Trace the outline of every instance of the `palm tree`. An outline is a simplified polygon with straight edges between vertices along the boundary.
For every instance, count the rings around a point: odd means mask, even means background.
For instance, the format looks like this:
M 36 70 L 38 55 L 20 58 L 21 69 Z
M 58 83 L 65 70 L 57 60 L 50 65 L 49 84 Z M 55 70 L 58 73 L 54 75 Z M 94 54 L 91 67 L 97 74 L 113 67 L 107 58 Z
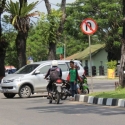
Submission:
M 26 41 L 28 36 L 28 32 L 30 27 L 30 17 L 32 17 L 40 14 L 39 13 L 38 11 L 37 11 L 30 13 L 35 7 L 37 5 L 38 1 L 34 2 L 33 2 L 28 5 L 27 0 L 19 0 L 19 2 L 12 2 L 11 0 L 6 4 L 5 8 L 8 13 L 10 13 L 10 21 L 11 23 L 15 28 L 18 32 L 15 42 L 17 51 L 18 61 L 18 68 L 22 67 L 22 66 L 26 65 Z

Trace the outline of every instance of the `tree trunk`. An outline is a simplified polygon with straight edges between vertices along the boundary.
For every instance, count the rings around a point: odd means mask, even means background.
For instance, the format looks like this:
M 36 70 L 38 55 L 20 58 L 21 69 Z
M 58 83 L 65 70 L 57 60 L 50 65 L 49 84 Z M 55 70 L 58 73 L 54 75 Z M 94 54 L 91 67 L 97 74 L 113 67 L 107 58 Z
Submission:
M 122 41 L 121 55 L 120 68 L 119 79 L 119 83 L 123 86 L 121 87 L 125 87 L 125 76 L 124 72 L 125 68 L 125 20 L 123 20 L 123 32 Z M 125 18 L 125 0 L 123 0 L 123 19 Z
M 5 66 L 4 62 L 6 53 L 6 49 L 8 45 L 8 44 L 5 39 L 1 38 L 0 41 L 0 82 L 1 80 L 5 75 Z
M 5 57 L 4 55 L 0 55 L 0 81 L 1 83 L 1 79 L 5 76 L 5 67 L 4 63 Z
M 45 2 L 45 3 L 47 10 L 48 14 L 52 13 L 51 12 L 51 3 L 50 5 L 49 0 L 44 0 Z
M 65 8 L 66 4 L 66 0 L 62 0 L 61 5 L 61 9 L 63 14 L 62 15 L 62 16 L 58 30 L 58 34 L 62 34 L 63 30 L 66 17 L 66 9 Z M 57 35 L 57 37 L 58 37 L 58 36 Z
M 49 45 L 49 49 L 48 60 L 51 60 L 56 59 L 56 43 L 50 42 Z
M 125 62 L 125 39 L 123 39 L 122 42 L 121 55 L 120 67 L 119 78 L 119 83 L 123 86 L 121 87 L 125 87 L 125 79 L 124 75 L 125 65 L 124 66 Z
M 19 31 L 16 39 L 16 45 L 18 60 L 18 68 L 20 68 L 25 65 L 26 65 L 26 40 L 28 35 L 27 31 L 25 34 L 23 31 Z

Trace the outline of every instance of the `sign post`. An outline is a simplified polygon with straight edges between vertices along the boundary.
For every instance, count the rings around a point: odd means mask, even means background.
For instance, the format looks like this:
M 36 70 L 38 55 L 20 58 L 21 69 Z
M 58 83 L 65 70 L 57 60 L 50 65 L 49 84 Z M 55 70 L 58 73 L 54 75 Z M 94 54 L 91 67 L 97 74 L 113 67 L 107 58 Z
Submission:
M 92 67 L 91 54 L 91 40 L 90 35 L 94 34 L 97 30 L 97 26 L 96 22 L 92 19 L 90 18 L 86 18 L 86 19 L 82 21 L 81 26 L 80 26 L 83 33 L 87 34 L 89 38 L 89 45 L 90 59 L 90 68 L 91 82 L 91 89 L 93 93 L 93 85 L 92 72 Z

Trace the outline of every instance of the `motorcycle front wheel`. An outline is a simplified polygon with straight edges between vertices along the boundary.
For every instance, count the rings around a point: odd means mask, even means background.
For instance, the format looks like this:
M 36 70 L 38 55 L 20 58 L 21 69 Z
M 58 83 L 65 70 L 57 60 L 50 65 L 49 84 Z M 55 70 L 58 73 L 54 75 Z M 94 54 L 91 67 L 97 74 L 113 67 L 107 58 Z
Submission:
M 86 89 L 82 89 L 81 92 L 81 94 L 89 94 L 89 89 L 87 87 Z
M 61 100 L 66 100 L 67 99 L 67 95 L 66 94 L 62 94 L 61 96 Z

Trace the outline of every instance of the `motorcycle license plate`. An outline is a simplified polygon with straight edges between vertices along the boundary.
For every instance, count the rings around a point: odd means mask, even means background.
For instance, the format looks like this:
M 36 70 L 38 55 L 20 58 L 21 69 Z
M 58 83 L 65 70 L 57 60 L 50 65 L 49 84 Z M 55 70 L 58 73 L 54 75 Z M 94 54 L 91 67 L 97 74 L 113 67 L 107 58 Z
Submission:
M 61 92 L 61 88 L 62 87 L 58 86 L 57 87 L 58 92 Z

